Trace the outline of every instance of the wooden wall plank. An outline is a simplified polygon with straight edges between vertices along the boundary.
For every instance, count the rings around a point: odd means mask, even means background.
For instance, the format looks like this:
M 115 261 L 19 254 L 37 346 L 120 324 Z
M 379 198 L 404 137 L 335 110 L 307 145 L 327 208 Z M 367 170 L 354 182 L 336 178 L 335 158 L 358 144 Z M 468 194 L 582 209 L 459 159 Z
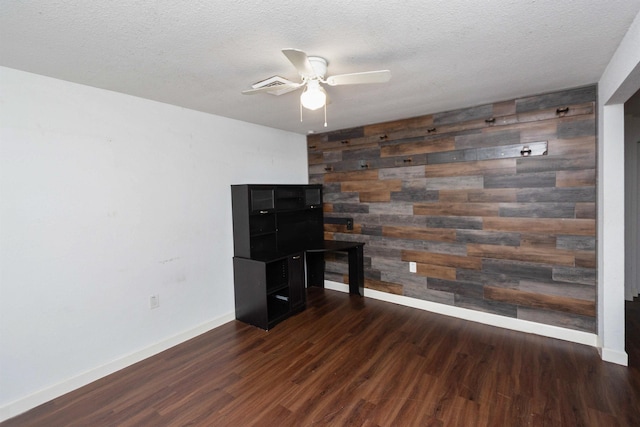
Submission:
M 309 184 L 322 184 L 323 182 L 323 175 L 318 174 L 314 174 L 310 173 L 309 176 Z
M 456 230 L 448 229 L 441 229 L 439 228 L 435 229 L 419 227 L 382 226 L 382 235 L 386 237 L 398 238 L 405 239 L 424 240 L 444 242 L 456 242 Z
M 484 178 L 481 176 L 477 176 L 454 177 L 448 177 L 428 178 L 424 180 L 425 188 L 429 190 L 454 189 L 468 189 L 483 188 L 484 184 Z
M 455 149 L 455 140 L 450 137 L 429 138 L 423 137 L 414 142 L 381 146 L 380 157 L 402 156 L 427 153 L 447 151 L 451 151 Z
M 493 131 L 482 129 L 475 132 L 461 135 L 455 137 L 455 149 L 473 149 L 485 147 L 493 147 L 503 145 L 510 145 L 520 143 L 521 138 L 519 130 L 505 129 L 502 126 Z
M 595 102 L 587 102 L 585 103 L 573 104 L 566 112 L 558 113 L 558 109 L 555 107 L 518 113 L 519 122 L 526 122 L 559 119 L 566 117 L 579 116 L 587 116 L 593 114 L 595 110 Z
M 413 210 L 413 205 L 410 203 L 378 203 L 374 204 L 369 204 L 369 213 L 376 215 L 411 215 Z
M 596 139 L 594 135 L 589 135 L 589 136 L 567 139 L 559 139 L 549 140 L 549 155 L 558 156 L 567 156 L 582 155 L 596 152 Z
M 506 159 L 474 161 L 452 164 L 429 164 L 425 166 L 425 177 L 444 177 L 470 175 L 491 175 L 516 174 L 516 159 Z
M 403 286 L 403 295 L 410 297 L 448 305 L 454 305 L 454 293 L 428 289 L 426 284 L 420 285 L 410 283 Z
M 378 224 L 390 226 L 408 226 L 423 227 L 427 227 L 427 217 L 414 216 L 413 214 L 407 215 L 399 215 L 395 214 L 391 215 L 384 215 L 384 214 L 377 217 L 373 217 L 369 216 L 368 220 L 374 222 L 374 221 Z
M 364 127 L 354 127 L 356 128 L 344 129 L 326 133 L 326 141 L 335 141 L 346 140 L 352 138 L 356 138 L 364 136 Z
M 392 294 L 401 295 L 403 294 L 403 286 L 395 283 L 386 282 L 378 280 L 370 279 L 365 279 L 365 287 L 370 289 L 388 293 Z
M 594 187 L 579 187 L 559 188 L 536 188 L 518 189 L 516 198 L 518 202 L 538 203 L 563 202 L 573 202 L 577 203 L 582 202 L 595 202 L 596 194 Z
M 556 176 L 555 172 L 538 172 L 534 173 L 521 173 L 496 176 L 488 176 L 484 177 L 484 188 L 546 188 L 555 187 L 556 181 Z
M 484 287 L 481 285 L 476 283 L 434 278 L 429 278 L 427 282 L 427 286 L 429 289 L 452 293 L 455 295 L 477 298 L 483 298 L 484 294 Z
M 575 255 L 572 251 L 560 250 L 553 250 L 549 248 L 545 248 L 541 249 L 536 247 L 495 245 L 479 244 L 467 244 L 467 255 L 482 258 L 505 259 L 547 264 L 574 266 L 575 262 Z
M 323 200 L 325 204 L 330 203 L 359 203 L 359 192 L 325 192 L 323 195 Z
M 450 216 L 429 216 L 427 219 L 427 227 L 438 228 L 464 229 L 477 230 L 482 229 L 483 219 L 482 217 L 472 217 Z
M 580 170 L 562 170 L 557 172 L 556 177 L 556 187 L 595 187 L 596 181 L 596 169 L 582 169 Z
M 450 280 L 456 280 L 456 270 L 455 268 L 436 265 L 419 263 L 417 266 L 417 274 L 429 277 Z
M 401 131 L 408 129 L 415 129 L 432 127 L 433 123 L 433 115 L 425 115 L 418 117 L 387 122 L 376 124 L 368 125 L 364 127 L 364 132 L 366 136 L 377 135 L 386 135 L 389 133 Z
M 546 94 L 527 97 L 516 100 L 516 112 L 521 113 L 536 110 L 544 109 L 552 107 L 565 107 L 573 104 L 577 104 L 591 102 L 596 99 L 596 87 L 593 85 L 557 92 Z
M 323 154 L 320 152 L 309 152 L 308 155 L 308 161 L 309 165 L 319 164 L 324 162 Z
M 491 104 L 479 106 L 439 113 L 433 115 L 433 124 L 436 126 L 463 122 L 481 119 L 486 119 L 492 117 L 493 113 L 493 105 Z
M 546 282 L 523 280 L 518 284 L 518 289 L 527 292 L 531 292 L 553 296 L 554 295 L 567 297 L 589 301 L 596 302 L 596 290 L 595 286 L 580 284 L 564 283 L 560 284 L 557 282 Z
M 590 236 L 595 235 L 595 221 L 586 219 L 523 218 L 496 218 L 491 217 L 484 219 L 483 230 L 510 231 L 517 231 L 526 230 L 530 232 L 576 235 Z
M 462 256 L 438 254 L 420 251 L 403 250 L 401 259 L 408 262 L 412 261 L 417 263 L 437 265 L 460 268 L 473 269 L 481 269 L 482 265 L 481 259 Z
M 557 236 L 557 248 L 560 249 L 572 250 L 581 251 L 596 251 L 596 240 L 595 236 L 582 236 L 562 235 Z
M 369 206 L 365 204 L 355 203 L 333 203 L 331 212 L 340 213 L 367 213 L 370 211 Z
M 596 272 L 594 268 L 572 267 L 553 267 L 553 280 L 557 281 L 575 283 L 580 283 L 590 285 L 595 285 L 596 281 Z
M 426 289 L 426 284 L 428 279 L 426 277 L 411 273 L 409 273 L 408 269 L 405 271 L 389 270 L 385 270 L 381 271 L 380 280 L 389 282 L 394 283 L 402 283 L 406 285 L 412 284 L 418 286 L 424 286 Z
M 557 247 L 557 236 L 538 233 L 520 233 L 521 242 L 519 246 L 528 247 L 539 248 L 552 249 L 550 250 L 561 249 Z
M 402 187 L 402 180 L 386 180 L 384 181 L 345 181 L 341 183 L 341 191 L 348 192 L 360 192 L 383 191 L 400 191 Z
M 359 195 L 360 202 L 364 203 L 387 202 L 391 200 L 391 191 L 376 191 L 374 192 L 360 192 Z
M 577 119 L 573 118 L 567 120 L 563 120 L 558 126 L 557 138 L 566 139 L 584 136 L 590 136 L 595 134 L 595 121 L 591 118 L 583 118 L 581 117 Z
M 566 312 L 588 316 L 595 316 L 595 303 L 592 301 L 588 301 L 572 298 L 546 295 L 516 290 L 485 286 L 484 289 L 484 297 L 491 300 L 505 302 L 520 306 L 547 309 Z
M 394 179 L 398 179 L 407 180 L 423 178 L 425 177 L 425 172 L 423 166 L 405 166 L 401 167 L 378 169 L 379 179 L 383 180 Z
M 516 100 L 510 100 L 509 101 L 499 102 L 493 104 L 492 115 L 494 117 L 507 116 L 516 114 Z
M 429 252 L 454 255 L 465 256 L 467 255 L 467 250 L 466 245 L 458 243 L 443 242 L 433 241 L 423 241 L 422 249 L 423 249 Z
M 556 171 L 573 170 L 583 170 L 592 167 L 595 163 L 595 153 L 587 153 L 570 157 L 570 158 L 554 156 L 549 156 L 545 158 L 538 157 L 532 158 L 524 158 L 518 159 L 517 166 L 517 173 L 534 172 Z
M 500 205 L 493 203 L 447 203 L 435 202 L 433 203 L 415 203 L 413 211 L 414 215 L 441 216 L 447 215 L 452 216 L 481 216 L 485 217 L 490 216 L 499 216 L 500 209 Z
M 342 150 L 342 161 L 355 160 L 366 160 L 380 157 L 380 149 L 378 145 L 372 147 L 360 148 L 352 150 Z
M 325 133 L 319 134 L 320 133 L 316 134 L 311 134 L 307 136 L 307 144 L 308 150 L 321 150 L 318 146 L 323 142 L 327 141 L 328 137 L 329 136 Z
M 373 236 L 382 236 L 382 227 L 380 226 L 374 225 L 374 226 L 363 224 L 358 224 L 361 228 L 361 234 Z
M 477 149 L 467 149 L 465 150 L 458 150 L 439 152 L 435 153 L 431 153 L 427 155 L 427 164 L 449 164 L 457 162 L 466 162 L 479 160 L 478 159 Z
M 399 202 L 419 202 L 438 201 L 440 192 L 436 190 L 428 190 L 424 187 L 420 188 L 414 188 L 410 186 L 405 186 L 405 183 L 403 181 L 403 187 L 401 191 L 393 192 L 391 194 L 391 200 Z
M 487 273 L 502 274 L 518 280 L 529 279 L 539 281 L 549 281 L 553 280 L 553 267 L 551 266 L 526 262 L 520 262 L 508 260 L 488 259 L 484 259 L 482 262 L 482 271 Z
M 309 174 L 312 175 L 317 175 L 321 176 L 327 172 L 325 171 L 332 169 L 331 167 L 324 163 L 319 163 L 317 164 L 310 164 L 308 170 L 309 168 Z
M 596 269 L 597 265 L 597 259 L 595 251 L 575 251 L 575 267 L 582 267 L 592 269 Z
M 575 203 L 499 203 L 499 216 L 506 217 L 548 218 L 575 218 Z
M 324 151 L 323 154 L 323 159 L 325 163 L 334 163 L 342 161 L 342 159 L 343 151 L 339 151 L 335 150 L 337 151 Z
M 596 219 L 596 203 L 576 203 L 576 218 L 587 219 Z
M 378 179 L 378 171 L 374 170 L 366 170 L 362 171 L 355 171 L 343 172 L 327 173 L 324 178 L 325 182 L 332 182 L 355 181 L 374 181 Z
M 520 130 L 520 134 L 521 138 L 520 142 L 524 144 L 529 142 L 542 141 L 548 141 L 556 138 L 557 132 L 557 120 L 545 120 L 547 121 L 519 124 L 517 126 Z
M 467 270 L 458 268 L 456 271 L 456 280 L 479 283 L 486 285 L 507 288 L 514 289 L 518 289 L 521 281 L 516 278 L 501 274 L 490 272 L 483 270 Z
M 430 201 L 435 201 L 455 203 L 463 203 L 469 201 L 469 190 L 440 190 L 438 191 L 434 190 L 437 194 L 437 198 Z
M 470 190 L 468 192 L 468 202 L 514 202 L 518 201 L 517 197 L 517 193 L 515 189 L 509 188 L 492 189 Z
M 456 241 L 460 243 L 470 243 L 495 245 L 519 246 L 521 241 L 521 234 L 514 232 L 502 232 L 479 230 L 456 230 L 455 234 L 456 236 Z

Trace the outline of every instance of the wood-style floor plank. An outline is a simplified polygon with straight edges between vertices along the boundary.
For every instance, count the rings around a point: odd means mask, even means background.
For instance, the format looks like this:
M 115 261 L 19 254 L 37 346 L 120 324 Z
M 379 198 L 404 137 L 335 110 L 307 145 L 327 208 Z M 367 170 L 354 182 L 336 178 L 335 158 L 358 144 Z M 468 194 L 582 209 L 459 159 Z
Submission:
M 234 321 L 4 422 L 0 426 L 256 426 L 368 426 L 640 426 L 640 300 L 627 303 L 627 350 L 631 364 L 628 368 L 601 361 L 595 348 L 464 321 L 398 305 L 311 287 L 308 292 L 308 308 L 268 332 Z

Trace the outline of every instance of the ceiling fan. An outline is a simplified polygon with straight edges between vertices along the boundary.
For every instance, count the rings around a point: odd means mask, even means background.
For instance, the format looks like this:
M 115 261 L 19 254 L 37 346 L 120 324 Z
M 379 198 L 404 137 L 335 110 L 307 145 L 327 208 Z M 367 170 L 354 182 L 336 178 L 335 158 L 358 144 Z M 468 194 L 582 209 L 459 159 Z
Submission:
M 275 76 L 252 85 L 252 89 L 242 91 L 243 94 L 250 95 L 260 93 L 267 93 L 279 95 L 304 87 L 300 100 L 301 122 L 302 120 L 302 107 L 313 110 L 325 107 L 325 127 L 327 126 L 326 119 L 326 113 L 327 93 L 321 84 L 332 86 L 358 84 L 381 83 L 389 81 L 391 77 L 390 70 L 381 70 L 337 75 L 326 77 L 328 63 L 326 59 L 316 56 L 308 56 L 305 52 L 295 49 L 283 49 L 282 52 L 298 71 L 302 81 L 298 83 L 290 81 L 279 76 Z

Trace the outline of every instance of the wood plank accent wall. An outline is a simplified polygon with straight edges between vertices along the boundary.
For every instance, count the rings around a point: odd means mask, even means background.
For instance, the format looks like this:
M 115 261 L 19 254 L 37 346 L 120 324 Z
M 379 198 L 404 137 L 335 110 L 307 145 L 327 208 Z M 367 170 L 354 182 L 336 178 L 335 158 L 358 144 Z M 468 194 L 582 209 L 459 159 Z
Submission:
M 354 218 L 353 231 L 343 225 L 325 225 L 325 237 L 329 239 L 365 241 L 365 287 L 372 289 L 495 314 L 583 331 L 596 332 L 596 314 L 596 86 L 588 86 L 569 90 L 391 122 L 307 136 L 310 183 L 323 184 L 325 216 Z M 326 279 L 348 283 L 346 260 L 337 254 L 327 257 Z M 523 146 L 547 142 L 547 154 L 523 157 L 518 154 Z M 417 273 L 409 273 L 409 262 L 417 262 Z

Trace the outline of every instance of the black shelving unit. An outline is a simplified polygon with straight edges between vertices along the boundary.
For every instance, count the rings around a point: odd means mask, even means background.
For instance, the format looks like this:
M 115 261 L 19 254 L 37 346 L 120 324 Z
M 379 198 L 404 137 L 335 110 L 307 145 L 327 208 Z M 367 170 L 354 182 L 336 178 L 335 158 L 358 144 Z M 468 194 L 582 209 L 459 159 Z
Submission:
M 232 196 L 234 247 L 234 283 L 236 314 L 237 319 L 264 329 L 269 329 L 279 322 L 305 308 L 304 252 L 306 248 L 321 245 L 323 240 L 322 185 L 232 185 Z

